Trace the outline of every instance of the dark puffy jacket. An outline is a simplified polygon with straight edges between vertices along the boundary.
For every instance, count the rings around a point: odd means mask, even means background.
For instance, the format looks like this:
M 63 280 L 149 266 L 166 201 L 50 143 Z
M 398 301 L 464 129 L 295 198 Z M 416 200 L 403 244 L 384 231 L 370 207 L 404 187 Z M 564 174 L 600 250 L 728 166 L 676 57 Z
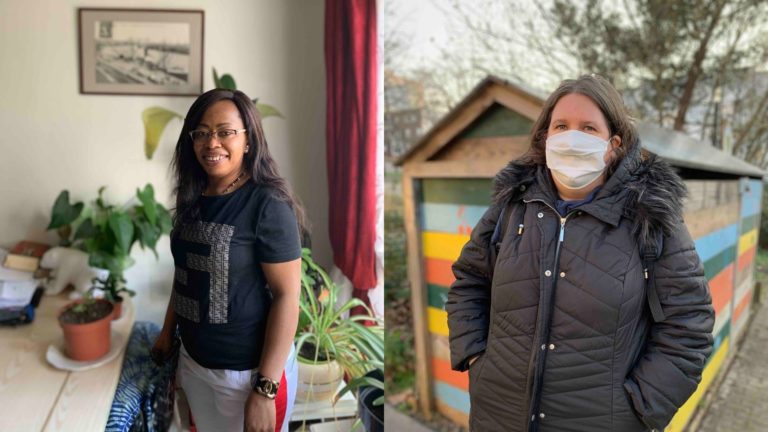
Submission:
M 470 372 L 470 429 L 477 431 L 612 431 L 629 432 L 664 428 L 697 387 L 705 362 L 712 351 L 714 314 L 704 269 L 682 218 L 682 201 L 687 189 L 669 165 L 653 157 L 641 157 L 638 149 L 627 155 L 591 203 L 584 204 L 562 219 L 554 209 L 557 195 L 546 167 L 511 163 L 496 176 L 494 202 L 475 228 L 452 269 L 456 278 L 446 302 L 452 365 L 455 370 Z M 640 241 L 652 242 L 657 232 L 663 233 L 663 251 L 655 265 L 655 284 L 666 319 L 654 323 L 648 307 L 643 265 L 638 245 Z M 490 262 L 490 241 L 502 208 L 512 201 L 508 222 L 495 264 Z M 469 368 L 469 359 L 478 354 L 479 358 Z

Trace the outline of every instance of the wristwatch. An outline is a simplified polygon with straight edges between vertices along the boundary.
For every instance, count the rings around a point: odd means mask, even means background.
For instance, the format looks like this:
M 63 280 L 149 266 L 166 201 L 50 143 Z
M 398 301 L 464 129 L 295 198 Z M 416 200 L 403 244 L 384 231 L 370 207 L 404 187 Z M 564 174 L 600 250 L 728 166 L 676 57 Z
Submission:
M 280 385 L 280 383 L 262 375 L 259 372 L 251 376 L 251 384 L 253 391 L 269 399 L 275 399 Z

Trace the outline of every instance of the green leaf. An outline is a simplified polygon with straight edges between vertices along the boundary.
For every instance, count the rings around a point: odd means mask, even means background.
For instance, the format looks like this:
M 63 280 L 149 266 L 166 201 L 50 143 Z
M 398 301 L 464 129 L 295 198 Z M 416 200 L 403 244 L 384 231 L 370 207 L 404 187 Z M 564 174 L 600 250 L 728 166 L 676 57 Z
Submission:
M 76 220 L 82 212 L 84 205 L 81 201 L 74 204 L 70 204 L 69 199 L 69 194 L 68 190 L 63 190 L 58 196 L 52 209 L 51 216 L 51 220 L 46 230 L 56 229 L 69 224 Z
M 279 110 L 273 106 L 267 104 L 254 102 L 260 114 L 262 119 L 269 117 L 277 117 L 284 118 L 283 114 Z
M 153 225 L 145 221 L 141 220 L 142 221 L 136 221 L 137 237 L 143 247 L 144 246 L 149 247 L 154 253 L 156 258 L 159 259 L 159 256 L 156 250 L 156 245 L 160 237 L 161 233 L 157 233 L 158 229 Z
M 156 202 L 154 198 L 154 192 L 153 188 L 151 184 L 147 184 L 143 190 L 137 189 L 137 196 L 143 205 L 143 211 L 146 216 L 149 223 L 155 225 L 157 216 L 156 213 Z
M 157 202 L 157 209 L 159 226 L 162 234 L 167 234 L 171 232 L 172 228 L 172 218 L 170 214 L 166 208 Z
M 89 218 L 83 221 L 79 226 L 75 234 L 75 240 L 83 239 L 87 239 L 95 237 L 98 233 L 98 229 L 94 225 L 92 220 Z
M 220 80 L 221 88 L 231 90 L 235 90 L 237 89 L 236 84 L 234 79 L 231 75 L 227 74 L 226 74 L 222 76 L 221 75 Z
M 154 106 L 146 109 L 142 112 L 142 118 L 145 130 L 145 154 L 147 159 L 151 159 L 159 144 L 160 139 L 168 123 L 175 118 L 183 120 L 183 116 L 173 111 L 160 107 Z
M 116 240 L 118 249 L 127 255 L 130 251 L 131 244 L 133 239 L 134 229 L 130 216 L 125 213 L 115 212 L 110 215 L 108 222 L 110 228 Z
M 219 78 L 218 74 L 215 68 L 216 67 L 212 68 L 213 72 L 214 87 L 217 88 L 222 88 L 221 86 L 221 82 Z
M 237 90 L 235 82 L 233 78 L 230 74 L 224 74 L 223 76 L 219 76 L 215 68 L 212 68 L 213 72 L 214 86 L 217 88 L 233 90 Z

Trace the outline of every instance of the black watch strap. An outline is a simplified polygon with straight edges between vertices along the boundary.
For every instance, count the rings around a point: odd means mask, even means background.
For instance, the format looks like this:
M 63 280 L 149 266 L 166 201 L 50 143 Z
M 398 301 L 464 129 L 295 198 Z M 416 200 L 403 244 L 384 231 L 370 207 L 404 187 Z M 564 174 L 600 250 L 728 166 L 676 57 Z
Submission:
M 251 376 L 251 384 L 253 391 L 261 395 L 270 399 L 275 399 L 280 386 L 280 382 L 275 381 L 258 373 Z

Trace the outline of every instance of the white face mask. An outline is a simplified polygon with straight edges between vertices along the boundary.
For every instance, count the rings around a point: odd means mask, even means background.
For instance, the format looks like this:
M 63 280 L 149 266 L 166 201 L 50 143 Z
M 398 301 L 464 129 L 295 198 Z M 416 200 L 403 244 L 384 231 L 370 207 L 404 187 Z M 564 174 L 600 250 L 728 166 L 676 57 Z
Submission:
M 609 146 L 609 142 L 598 137 L 576 130 L 571 130 L 548 136 L 546 143 L 546 156 L 547 166 L 560 183 L 567 189 L 578 190 L 588 185 L 602 174 L 605 167 L 604 156 Z

